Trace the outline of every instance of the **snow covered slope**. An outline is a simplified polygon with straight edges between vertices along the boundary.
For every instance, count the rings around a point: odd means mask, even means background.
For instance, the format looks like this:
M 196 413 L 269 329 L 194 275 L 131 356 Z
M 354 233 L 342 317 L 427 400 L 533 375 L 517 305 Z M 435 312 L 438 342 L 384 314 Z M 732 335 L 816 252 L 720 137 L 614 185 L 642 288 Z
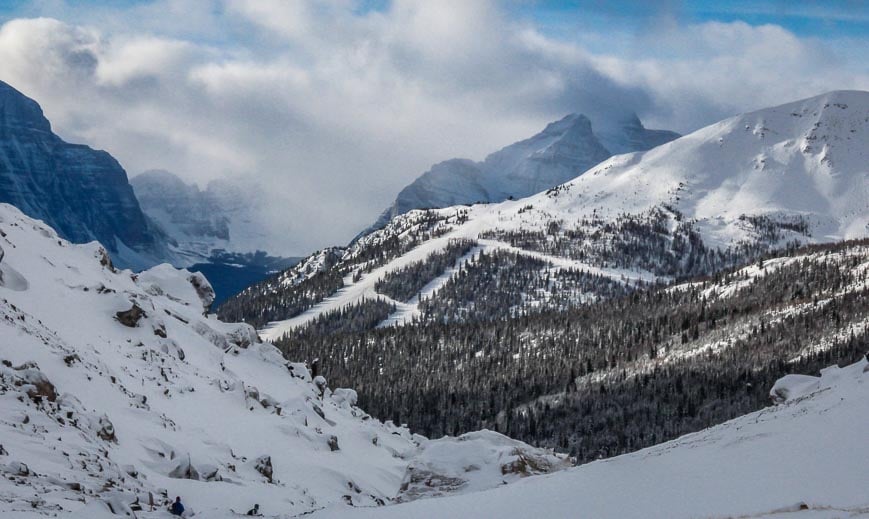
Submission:
M 834 366 L 823 371 L 820 377 L 785 377 L 776 384 L 771 393 L 780 404 L 679 439 L 627 455 L 596 462 L 548 476 L 525 481 L 510 487 L 461 496 L 419 501 L 375 510 L 354 509 L 338 506 L 318 512 L 312 517 L 357 519 L 368 518 L 463 518 L 480 517 L 517 518 L 540 517 L 646 518 L 683 518 L 760 517 L 836 518 L 869 516 L 869 499 L 865 487 L 868 474 L 869 446 L 866 439 L 869 416 L 869 364 L 865 359 L 842 370 Z
M 540 133 L 495 152 L 479 163 L 466 159 L 452 159 L 437 164 L 401 191 L 392 206 L 384 212 L 372 228 L 376 230 L 384 226 L 393 218 L 414 209 L 442 208 L 454 205 L 485 202 L 498 202 L 511 198 L 522 198 L 555 186 L 573 178 L 614 154 L 647 150 L 679 137 L 675 132 L 645 129 L 637 116 L 632 114 L 623 120 L 593 122 L 583 114 L 571 114 L 558 121 L 551 123 Z
M 260 342 L 250 325 L 225 323 L 204 315 L 214 293 L 202 275 L 161 265 L 139 274 L 113 269 L 105 250 L 95 242 L 76 246 L 58 237 L 52 229 L 6 204 L 0 204 L 0 514 L 4 517 L 40 517 L 72 513 L 89 518 L 114 514 L 131 516 L 129 506 L 137 499 L 146 504 L 151 493 L 159 505 L 178 494 L 199 517 L 229 517 L 231 509 L 245 511 L 258 502 L 263 512 L 284 517 L 304 513 L 339 502 L 376 507 L 398 496 L 405 500 L 416 497 L 401 489 L 415 489 L 417 484 L 447 493 L 475 490 L 566 467 L 564 459 L 493 433 L 431 442 L 391 423 L 380 423 L 355 406 L 355 392 L 348 389 L 329 390 L 323 377 L 312 377 L 305 365 L 287 362 L 273 345 Z M 476 470 L 464 471 L 458 460 L 437 454 L 442 443 L 474 444 L 479 454 Z M 166 514 L 138 512 L 138 517 L 162 517 Z
M 54 134 L 39 105 L 0 80 L 0 202 L 11 203 L 29 215 L 47 221 L 64 237 L 76 243 L 98 240 L 105 245 L 117 263 L 138 268 L 154 265 L 161 258 L 169 257 L 163 237 L 150 224 L 140 208 L 123 168 L 110 154 L 84 145 L 67 143 Z
M 665 204 L 681 213 L 682 217 L 696 221 L 706 243 L 724 245 L 751 238 L 763 231 L 760 224 L 749 222 L 745 216 L 765 216 L 785 230 L 802 230 L 815 241 L 829 241 L 865 236 L 869 230 L 869 91 L 837 91 L 812 98 L 727 119 L 647 152 L 614 157 L 565 185 L 555 193 L 540 194 L 528 199 L 527 204 L 534 205 L 542 217 L 574 219 L 595 214 L 603 218 L 613 218 L 621 213 L 637 214 Z M 526 226 L 532 218 L 518 218 L 517 225 Z
M 413 212 L 394 218 L 387 226 L 354 242 L 334 268 L 345 274 L 344 286 L 302 313 L 287 315 L 265 328 L 264 336 L 273 339 L 319 316 L 366 298 L 388 299 L 373 288 L 379 279 L 446 247 L 452 238 L 474 239 L 484 248 L 504 250 L 545 260 L 552 267 L 604 275 L 621 282 L 706 274 L 747 261 L 763 251 L 795 242 L 818 243 L 869 236 L 869 92 L 839 91 L 730 118 L 645 152 L 615 156 L 565 184 L 521 200 Z M 389 253 L 378 253 L 376 260 L 361 265 L 357 259 L 386 243 L 394 243 Z M 396 307 L 406 316 L 417 316 L 418 305 L 402 306 L 408 301 L 397 301 Z M 428 291 L 436 298 L 446 278 Z

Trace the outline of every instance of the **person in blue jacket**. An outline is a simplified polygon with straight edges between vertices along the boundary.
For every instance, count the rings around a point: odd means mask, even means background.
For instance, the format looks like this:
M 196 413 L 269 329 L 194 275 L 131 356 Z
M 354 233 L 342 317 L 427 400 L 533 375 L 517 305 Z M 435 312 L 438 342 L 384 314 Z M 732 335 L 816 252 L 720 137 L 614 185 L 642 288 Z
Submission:
M 177 516 L 182 516 L 185 509 L 181 501 L 180 496 L 178 496 L 175 501 L 170 508 L 170 514 Z

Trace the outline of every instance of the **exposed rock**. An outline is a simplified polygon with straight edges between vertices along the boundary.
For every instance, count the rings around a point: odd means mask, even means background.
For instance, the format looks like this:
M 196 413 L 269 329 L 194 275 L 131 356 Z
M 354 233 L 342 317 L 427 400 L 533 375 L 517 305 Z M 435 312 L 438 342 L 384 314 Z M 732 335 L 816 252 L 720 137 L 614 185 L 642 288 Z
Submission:
M 45 399 L 51 402 L 56 401 L 57 397 L 56 388 L 40 370 L 35 362 L 27 362 L 15 368 L 17 379 L 15 384 L 23 388 L 30 399 L 37 403 Z
M 187 279 L 195 289 L 197 294 L 202 302 L 203 308 L 207 311 L 211 306 L 215 298 L 215 293 L 213 288 L 204 275 L 198 272 L 194 272 Z
M 271 459 L 267 454 L 256 459 L 254 468 L 267 479 L 269 483 L 273 483 L 273 467 Z
M 153 333 L 157 336 L 158 336 L 162 338 L 168 338 L 166 330 L 165 325 L 161 324 L 160 324 L 153 326 Z
M 116 313 L 116 319 L 125 326 L 130 327 L 137 327 L 139 322 L 143 317 L 147 317 L 145 311 L 134 302 L 132 305 L 131 309 L 124 311 L 120 311 Z
M 99 428 L 96 434 L 100 438 L 106 441 L 117 443 L 117 438 L 115 434 L 115 430 L 113 424 L 106 415 L 99 418 L 98 425 Z
M 179 458 L 178 462 L 174 469 L 168 473 L 169 478 L 182 479 L 201 480 L 201 476 L 200 473 L 192 463 L 189 454 L 187 457 Z
M 328 444 L 332 452 L 340 450 L 338 443 L 338 439 L 336 435 L 331 435 L 328 440 Z

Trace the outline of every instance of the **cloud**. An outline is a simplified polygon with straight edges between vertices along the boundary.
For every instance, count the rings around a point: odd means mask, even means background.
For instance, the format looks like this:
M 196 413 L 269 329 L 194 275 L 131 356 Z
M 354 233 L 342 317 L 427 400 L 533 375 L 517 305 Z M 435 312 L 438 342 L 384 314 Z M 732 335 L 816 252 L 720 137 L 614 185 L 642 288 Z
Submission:
M 724 24 L 675 25 L 633 36 L 637 53 L 591 53 L 578 44 L 549 37 L 537 26 L 511 17 L 498 3 L 454 0 L 431 2 L 395 0 L 382 10 L 360 11 L 358 3 L 350 0 L 210 1 L 162 0 L 129 8 L 89 12 L 88 20 L 59 4 L 43 13 L 60 17 L 10 20 L 0 28 L 0 77 L 39 101 L 59 132 L 68 139 L 108 149 L 133 174 L 152 168 L 168 169 L 199 183 L 222 176 L 243 176 L 268 187 L 272 252 L 294 255 L 347 240 L 371 222 L 399 190 L 435 162 L 455 156 L 476 158 L 537 131 L 548 121 L 576 111 L 607 118 L 633 111 L 663 127 L 686 131 L 743 110 L 815 94 L 832 88 L 867 88 L 866 74 L 835 60 L 821 42 L 800 39 L 779 27 Z M 179 19 L 190 12 L 190 28 Z

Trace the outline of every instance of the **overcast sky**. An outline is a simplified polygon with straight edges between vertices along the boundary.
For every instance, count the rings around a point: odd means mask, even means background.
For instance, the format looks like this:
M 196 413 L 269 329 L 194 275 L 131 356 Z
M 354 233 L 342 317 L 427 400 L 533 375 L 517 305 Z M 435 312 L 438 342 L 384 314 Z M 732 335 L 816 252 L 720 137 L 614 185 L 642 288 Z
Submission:
M 275 237 L 269 252 L 300 255 L 320 246 L 344 243 L 374 220 L 401 189 L 437 161 L 453 157 L 483 158 L 487 153 L 539 131 L 548 122 L 572 112 L 636 111 L 646 125 L 686 133 L 731 115 L 839 89 L 869 89 L 869 3 L 861 1 L 785 2 L 769 1 L 697 2 L 416 0 L 178 0 L 128 1 L 0 0 L 0 78 L 39 102 L 61 137 L 110 151 L 132 176 L 147 169 L 164 168 L 201 185 L 221 175 L 254 178 L 269 190 Z

